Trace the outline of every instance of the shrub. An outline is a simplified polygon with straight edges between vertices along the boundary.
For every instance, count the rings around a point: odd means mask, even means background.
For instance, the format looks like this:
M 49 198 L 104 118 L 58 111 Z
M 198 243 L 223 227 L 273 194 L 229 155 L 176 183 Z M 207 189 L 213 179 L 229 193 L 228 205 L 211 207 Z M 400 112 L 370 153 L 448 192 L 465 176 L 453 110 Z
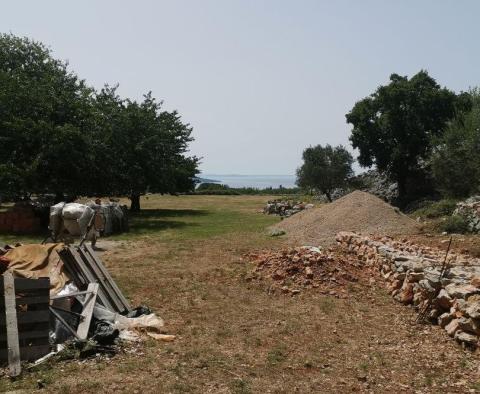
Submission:
M 229 186 L 227 185 L 215 183 L 202 183 L 197 187 L 196 191 L 211 191 L 228 190 L 229 188 Z
M 421 203 L 419 208 L 415 211 L 413 213 L 414 216 L 419 216 L 429 218 L 437 218 L 445 216 L 451 216 L 456 207 L 457 200 L 453 199 L 443 199 L 436 202 L 429 201 L 425 201 Z
M 430 161 L 436 185 L 438 189 L 443 195 L 453 197 L 466 197 L 478 192 L 480 185 L 480 153 L 479 149 L 480 143 L 480 90 L 477 88 L 470 91 L 469 95 L 472 102 L 472 107 L 470 111 L 466 113 L 460 113 L 449 125 L 441 136 L 435 140 L 435 147 Z
M 439 226 L 440 231 L 445 231 L 449 233 L 462 233 L 460 234 L 466 233 L 469 231 L 467 222 L 465 218 L 459 215 L 454 215 L 447 217 Z

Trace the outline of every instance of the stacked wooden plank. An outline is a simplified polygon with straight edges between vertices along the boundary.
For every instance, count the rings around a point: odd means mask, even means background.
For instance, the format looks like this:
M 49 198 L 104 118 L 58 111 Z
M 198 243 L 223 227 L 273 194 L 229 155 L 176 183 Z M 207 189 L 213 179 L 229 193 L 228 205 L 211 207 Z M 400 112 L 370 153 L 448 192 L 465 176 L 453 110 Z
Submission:
M 110 275 L 100 259 L 89 245 L 84 244 L 81 246 L 67 246 L 60 251 L 59 254 L 64 264 L 65 269 L 72 280 L 80 290 L 86 290 L 90 283 L 98 283 L 99 285 L 97 296 L 97 301 L 106 308 L 117 313 L 125 313 L 131 310 L 130 305 Z
M 16 357 L 20 360 L 35 360 L 50 352 L 49 335 L 49 322 L 50 318 L 49 305 L 49 296 L 50 282 L 49 278 L 32 279 L 14 278 L 7 272 L 4 276 L 4 280 L 0 280 L 0 293 L 5 296 L 0 298 L 0 361 L 4 362 Z

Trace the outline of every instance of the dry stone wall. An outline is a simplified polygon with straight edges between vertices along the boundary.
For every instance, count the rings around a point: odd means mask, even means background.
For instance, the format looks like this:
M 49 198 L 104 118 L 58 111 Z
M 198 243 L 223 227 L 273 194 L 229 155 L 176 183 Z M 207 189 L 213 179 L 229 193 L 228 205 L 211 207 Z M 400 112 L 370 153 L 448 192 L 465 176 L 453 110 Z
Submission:
M 368 267 L 379 271 L 387 281 L 389 291 L 396 300 L 407 305 L 413 305 L 418 311 L 422 311 L 427 304 L 431 304 L 427 317 L 432 323 L 440 325 L 447 333 L 458 341 L 470 347 L 477 347 L 480 334 L 480 259 L 452 251 L 447 257 L 448 269 L 441 278 L 441 269 L 445 256 L 445 251 L 437 248 L 416 245 L 406 240 L 396 241 L 388 237 L 367 237 L 351 232 L 339 232 L 336 238 L 339 245 L 353 253 Z

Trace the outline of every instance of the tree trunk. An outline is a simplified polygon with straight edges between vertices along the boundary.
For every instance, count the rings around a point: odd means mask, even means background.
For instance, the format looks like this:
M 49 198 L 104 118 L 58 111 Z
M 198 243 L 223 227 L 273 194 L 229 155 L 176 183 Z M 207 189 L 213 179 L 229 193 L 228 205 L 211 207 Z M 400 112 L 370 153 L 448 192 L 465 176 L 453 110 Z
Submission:
M 132 194 L 130 197 L 131 202 L 130 211 L 132 212 L 136 212 L 140 211 L 140 195 L 138 194 Z
M 332 200 L 330 192 L 325 192 L 325 194 L 327 198 L 330 203 L 332 202 Z

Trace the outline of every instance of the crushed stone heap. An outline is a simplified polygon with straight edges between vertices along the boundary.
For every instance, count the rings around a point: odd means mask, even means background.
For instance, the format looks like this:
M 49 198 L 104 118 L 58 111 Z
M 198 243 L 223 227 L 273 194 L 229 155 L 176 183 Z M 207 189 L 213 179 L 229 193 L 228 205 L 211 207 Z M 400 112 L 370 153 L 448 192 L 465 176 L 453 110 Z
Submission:
M 418 232 L 418 224 L 395 208 L 373 195 L 362 191 L 355 191 L 331 203 L 297 213 L 297 214 L 278 223 L 273 228 L 285 231 L 288 239 L 297 244 L 329 245 L 334 244 L 336 234 L 341 231 L 356 231 L 365 234 L 390 235 L 412 234 Z
M 454 252 L 449 253 L 447 258 L 448 268 L 441 277 L 441 271 L 446 252 L 437 248 L 416 245 L 408 241 L 395 241 L 387 237 L 366 237 L 350 232 L 342 232 L 337 235 L 337 241 L 339 245 L 357 256 L 368 267 L 379 270 L 388 283 L 388 288 L 394 299 L 406 305 L 411 304 L 420 312 L 427 311 L 427 318 L 433 323 L 439 325 L 459 342 L 471 347 L 477 348 L 480 334 L 480 259 L 463 254 Z

